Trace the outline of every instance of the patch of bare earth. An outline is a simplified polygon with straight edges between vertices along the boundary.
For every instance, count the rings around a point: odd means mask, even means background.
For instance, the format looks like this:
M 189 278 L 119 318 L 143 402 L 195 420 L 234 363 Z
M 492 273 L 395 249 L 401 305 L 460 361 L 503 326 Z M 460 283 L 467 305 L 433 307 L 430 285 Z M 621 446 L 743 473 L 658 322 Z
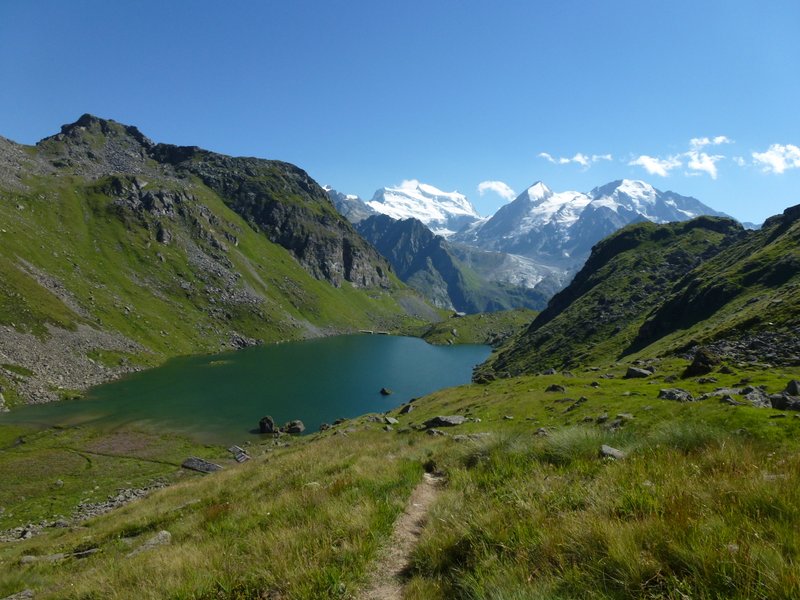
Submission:
M 372 575 L 367 586 L 359 596 L 359 600 L 401 600 L 403 596 L 403 580 L 409 564 L 410 556 L 426 525 L 429 511 L 438 494 L 443 481 L 443 477 L 425 472 L 423 481 L 413 491 L 404 512 L 395 523 L 391 539 L 375 564 L 371 568 Z

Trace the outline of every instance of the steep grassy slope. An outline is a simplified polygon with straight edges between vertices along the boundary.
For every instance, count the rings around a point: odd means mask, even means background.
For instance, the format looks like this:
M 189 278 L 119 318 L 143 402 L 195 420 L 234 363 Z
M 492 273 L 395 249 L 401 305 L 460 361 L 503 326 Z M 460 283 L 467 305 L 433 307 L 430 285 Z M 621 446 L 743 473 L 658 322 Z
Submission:
M 391 274 L 390 266 L 339 217 L 320 188 L 302 171 L 286 163 L 224 157 L 203 151 L 154 145 L 133 128 L 87 116 L 31 149 L 2 140 L 0 155 L 4 176 L 0 184 L 0 362 L 0 383 L 6 401 L 54 399 L 140 365 L 153 365 L 172 355 L 216 350 L 264 341 L 286 340 L 367 327 L 393 329 L 415 317 L 438 319 L 438 315 Z
M 585 265 L 568 287 L 552 298 L 547 308 L 541 312 L 528 329 L 500 350 L 481 371 L 485 374 L 493 371 L 497 374 L 535 372 L 551 367 L 568 367 L 610 357 L 618 357 L 629 347 L 644 322 L 672 291 L 683 285 L 685 275 L 729 245 L 746 238 L 746 232 L 735 221 L 712 217 L 701 217 L 690 222 L 661 225 L 641 223 L 628 226 L 597 244 Z
M 414 331 L 430 344 L 487 344 L 495 347 L 527 326 L 537 314 L 536 311 L 521 309 L 460 316 L 447 319 L 426 327 L 422 330 Z
M 344 423 L 325 433 L 289 441 L 269 439 L 251 449 L 254 460 L 213 475 L 181 483 L 77 527 L 51 529 L 34 538 L 0 546 L 0 595 L 35 589 L 37 598 L 353 598 L 366 581 L 371 562 L 390 537 L 392 524 L 425 468 L 443 472 L 448 483 L 428 518 L 425 533 L 413 555 L 405 586 L 406 598 L 673 598 L 791 598 L 800 593 L 798 518 L 800 471 L 797 459 L 800 420 L 780 411 L 719 403 L 718 398 L 683 404 L 656 398 L 667 376 L 681 374 L 687 361 L 672 359 L 657 362 L 658 373 L 647 380 L 621 380 L 625 366 L 599 365 L 602 373 L 615 376 L 597 385 L 598 372 L 517 378 L 443 391 L 415 402 L 410 413 L 391 412 L 400 421 L 392 432 L 367 417 Z M 751 367 L 714 375 L 721 386 L 732 386 L 744 378 L 775 393 L 800 374 L 797 368 L 762 370 Z M 442 414 L 462 414 L 473 420 L 440 435 L 428 435 L 420 426 L 427 418 Z M 161 530 L 170 532 L 171 543 L 130 555 Z M 715 386 L 690 379 L 683 384 L 695 397 Z M 602 443 L 628 454 L 617 461 L 599 456 Z M 566 387 L 564 393 L 545 392 L 552 384 Z M 91 550 L 83 559 L 71 555 Z

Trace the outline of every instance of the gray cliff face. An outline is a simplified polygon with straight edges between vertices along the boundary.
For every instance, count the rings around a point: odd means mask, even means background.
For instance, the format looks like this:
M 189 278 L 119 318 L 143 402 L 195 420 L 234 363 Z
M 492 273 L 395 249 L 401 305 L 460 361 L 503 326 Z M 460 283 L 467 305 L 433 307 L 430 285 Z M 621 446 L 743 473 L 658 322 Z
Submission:
M 357 229 L 391 264 L 400 279 L 419 292 L 437 306 L 469 313 L 497 311 L 520 307 L 538 309 L 545 307 L 546 297 L 540 291 L 528 287 L 490 279 L 485 271 L 493 269 L 501 257 L 496 254 L 472 248 L 455 248 L 441 236 L 433 234 L 422 222 L 416 219 L 395 220 L 388 216 L 378 214 L 357 223 Z M 487 264 L 487 269 L 480 270 L 481 264 Z
M 231 157 L 196 148 L 153 143 L 136 128 L 84 114 L 77 122 L 63 126 L 61 132 L 39 142 L 38 168 L 43 171 L 62 169 L 92 179 L 110 175 L 125 175 L 145 179 L 150 176 L 173 180 L 177 188 L 188 185 L 191 179 L 198 178 L 221 197 L 226 204 L 274 242 L 289 250 L 310 274 L 337 287 L 346 281 L 357 287 L 387 286 L 389 267 L 383 258 L 359 237 L 348 221 L 339 215 L 320 186 L 302 169 L 285 162 L 252 158 Z

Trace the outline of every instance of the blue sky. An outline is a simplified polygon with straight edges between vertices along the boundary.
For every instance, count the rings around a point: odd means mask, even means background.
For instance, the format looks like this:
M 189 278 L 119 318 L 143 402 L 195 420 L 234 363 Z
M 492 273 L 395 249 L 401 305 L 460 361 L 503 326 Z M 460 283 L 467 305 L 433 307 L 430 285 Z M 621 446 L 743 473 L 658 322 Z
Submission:
M 800 201 L 800 3 L 795 0 L 630 2 L 610 0 L 490 2 L 437 0 L 392 2 L 379 0 L 261 1 L 0 1 L 0 135 L 31 144 L 87 112 L 135 125 L 155 141 L 202 146 L 219 152 L 285 160 L 300 165 L 321 183 L 368 198 L 378 188 L 412 178 L 466 194 L 484 215 L 506 201 L 496 191 L 518 192 L 539 179 L 554 189 L 585 191 L 614 179 L 636 178 L 701 200 L 740 219 L 757 222 Z

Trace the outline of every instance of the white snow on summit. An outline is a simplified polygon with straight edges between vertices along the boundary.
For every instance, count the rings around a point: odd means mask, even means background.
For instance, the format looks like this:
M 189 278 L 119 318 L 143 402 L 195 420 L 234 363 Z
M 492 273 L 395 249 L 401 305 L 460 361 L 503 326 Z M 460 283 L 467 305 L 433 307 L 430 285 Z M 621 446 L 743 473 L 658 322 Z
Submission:
M 457 192 L 445 192 L 433 186 L 412 179 L 403 181 L 400 186 L 382 188 L 377 191 L 370 202 L 365 203 L 374 210 L 399 220 L 410 218 L 415 218 L 421 221 L 436 233 L 446 237 L 462 227 L 480 218 L 476 210 L 465 196 Z

